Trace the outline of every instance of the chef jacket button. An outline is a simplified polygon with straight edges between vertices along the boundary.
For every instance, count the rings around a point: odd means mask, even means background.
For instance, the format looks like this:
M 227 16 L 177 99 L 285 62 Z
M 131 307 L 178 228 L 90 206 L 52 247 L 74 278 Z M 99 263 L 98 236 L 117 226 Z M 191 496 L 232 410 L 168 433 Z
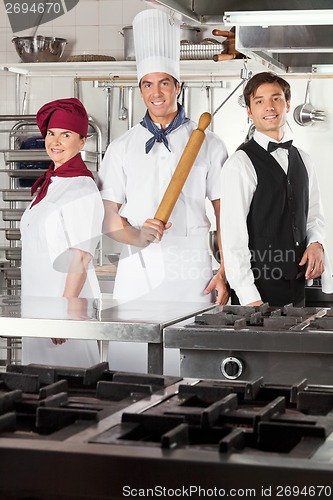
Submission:
M 299 246 L 299 242 L 294 243 L 297 245 L 295 246 Z
M 292 182 L 288 179 L 287 183 L 290 185 L 291 183 Z

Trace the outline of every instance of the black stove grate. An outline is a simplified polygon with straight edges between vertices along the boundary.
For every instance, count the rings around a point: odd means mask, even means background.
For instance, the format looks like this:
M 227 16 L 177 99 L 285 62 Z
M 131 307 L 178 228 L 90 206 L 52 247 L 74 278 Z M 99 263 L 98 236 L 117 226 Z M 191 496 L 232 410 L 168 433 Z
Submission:
M 311 307 L 295 307 L 290 303 L 281 308 L 271 307 L 266 303 L 259 306 L 250 306 L 228 305 L 220 307 L 218 311 L 209 311 L 196 316 L 193 324 L 187 326 L 204 327 L 234 329 L 241 329 L 253 327 L 259 327 L 266 331 L 271 331 L 284 329 L 285 330 L 290 329 L 307 321 L 311 322 L 311 324 L 316 324 L 316 321 L 326 321 L 333 326 L 333 314 L 329 319 L 327 311 L 319 308 Z M 322 320 L 317 318 L 323 315 L 327 316 Z
M 13 437 L 25 437 L 33 439 L 42 438 L 46 436 L 55 440 L 66 438 L 71 433 L 77 432 L 104 418 L 117 412 L 144 398 L 151 396 L 156 390 L 160 390 L 178 381 L 179 377 L 170 377 L 112 372 L 108 370 L 108 363 L 101 363 L 87 369 L 33 365 L 24 366 L 14 365 L 9 365 L 6 372 L 0 375 L 0 432 L 2 436 L 9 433 Z M 72 430 L 67 428 L 73 426 Z
M 251 450 L 257 453 L 287 454 L 289 456 L 308 458 L 318 449 L 333 430 L 333 390 L 308 386 L 305 379 L 292 387 L 273 385 L 265 385 L 262 378 L 251 382 L 202 381 L 194 385 L 180 384 L 178 393 L 166 398 L 139 414 L 124 411 L 121 423 L 93 438 L 90 442 L 102 444 L 118 444 L 130 446 L 159 447 L 172 450 L 177 448 L 192 449 L 209 449 L 217 453 L 243 452 Z

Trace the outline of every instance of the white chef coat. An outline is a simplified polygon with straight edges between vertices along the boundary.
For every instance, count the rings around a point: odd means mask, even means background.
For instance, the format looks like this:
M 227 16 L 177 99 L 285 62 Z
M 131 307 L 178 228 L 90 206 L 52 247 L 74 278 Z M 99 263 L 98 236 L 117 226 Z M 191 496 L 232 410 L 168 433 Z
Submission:
M 212 266 L 209 254 L 207 237 L 210 226 L 205 207 L 206 197 L 210 200 L 220 199 L 220 188 L 219 181 L 221 169 L 227 157 L 227 151 L 223 142 L 212 132 L 206 130 L 206 137 L 195 161 L 170 218 L 172 226 L 164 235 L 161 243 L 148 245 L 145 249 L 124 245 L 120 256 L 114 290 L 114 298 L 132 300 L 137 298 L 150 300 L 204 302 L 210 303 L 212 298 L 202 293 L 212 277 Z M 154 218 L 155 213 L 193 130 L 198 127 L 194 122 L 189 121 L 167 135 L 170 151 L 161 143 L 156 142 L 149 153 L 145 154 L 145 144 L 152 135 L 148 130 L 139 124 L 111 143 L 106 152 L 99 173 L 99 185 L 103 199 L 122 204 L 120 213 L 133 227 L 140 228 L 147 218 Z M 112 369 L 124 369 L 124 358 L 129 357 L 130 345 L 126 345 L 123 352 L 115 355 L 115 346 L 112 342 L 110 352 Z M 139 347 L 135 344 L 136 353 Z M 129 369 L 133 367 L 132 361 Z
M 220 199 L 219 177 L 222 166 L 228 156 L 224 143 L 214 134 L 208 131 L 205 139 L 176 204 L 170 218 L 172 226 L 164 236 L 160 244 L 153 244 L 143 249 L 125 245 L 119 262 L 114 293 L 114 297 L 131 299 L 147 297 L 151 300 L 187 300 L 192 301 L 207 300 L 207 296 L 202 293 L 212 274 L 211 264 L 208 253 L 207 235 L 210 227 L 205 204 L 206 197 L 210 200 Z M 163 143 L 155 143 L 149 154 L 145 154 L 145 144 L 152 134 L 139 124 L 111 143 L 105 154 L 99 174 L 99 182 L 102 198 L 122 205 L 120 213 L 133 227 L 140 228 L 147 218 L 153 218 L 156 211 L 191 134 L 196 127 L 195 122 L 189 121 L 167 135 L 170 153 Z M 188 268 L 181 273 L 182 265 Z M 171 286 L 164 286 L 171 280 Z M 181 288 L 181 281 L 186 288 Z
M 148 130 L 139 124 L 111 143 L 106 152 L 99 173 L 99 183 L 103 199 L 122 204 L 121 215 L 126 218 L 133 227 L 141 227 L 145 219 L 153 217 L 192 132 L 197 127 L 194 122 L 188 121 L 167 135 L 170 153 L 163 143 L 155 143 L 151 151 L 146 155 L 145 150 L 145 142 L 153 136 Z M 173 226 L 170 232 L 174 236 L 199 236 L 206 235 L 210 226 L 205 207 L 205 197 L 211 200 L 220 199 L 219 177 L 222 166 L 227 157 L 227 152 L 224 143 L 213 133 L 206 131 L 206 137 L 199 152 L 170 218 Z
M 223 237 L 223 247 L 224 261 L 227 280 L 238 296 L 240 303 L 244 305 L 262 299 L 254 283 L 254 278 L 250 262 L 251 256 L 248 244 L 247 218 L 254 193 L 257 186 L 257 176 L 251 160 L 244 151 L 238 150 L 229 158 L 222 169 L 220 182 L 221 186 L 221 233 Z M 308 173 L 309 181 L 309 209 L 307 223 L 307 245 L 317 241 L 323 244 L 325 237 L 325 223 L 316 174 L 309 156 L 305 152 L 298 150 L 301 156 Z M 330 266 L 325 251 L 325 271 L 322 276 L 323 292 L 332 293 L 333 287 Z M 271 153 L 284 171 L 288 172 L 288 150 L 279 148 Z M 270 141 L 275 142 L 265 134 L 255 131 L 253 139 L 266 150 Z
M 103 204 L 95 182 L 91 178 L 86 176 L 65 178 L 54 176 L 49 186 L 47 194 L 39 203 L 26 209 L 22 217 L 20 226 L 22 243 L 21 290 L 22 297 L 62 297 L 64 291 L 70 255 L 69 248 L 75 248 L 89 253 L 93 256 L 101 234 L 102 224 L 104 213 Z M 88 367 L 99 362 L 97 341 L 67 340 L 63 345 L 54 345 L 50 339 L 39 339 L 24 337 L 22 343 L 22 364 L 33 363 Z M 92 260 L 89 265 L 86 281 L 79 297 L 94 298 L 99 298 L 100 291 Z

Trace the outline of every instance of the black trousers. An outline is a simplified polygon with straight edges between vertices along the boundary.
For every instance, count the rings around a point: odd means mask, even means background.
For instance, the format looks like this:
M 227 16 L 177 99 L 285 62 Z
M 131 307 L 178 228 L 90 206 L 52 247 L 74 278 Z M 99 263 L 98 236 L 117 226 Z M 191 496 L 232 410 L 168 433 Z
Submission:
M 263 302 L 267 302 L 272 306 L 276 306 L 280 307 L 292 303 L 296 307 L 303 307 L 305 304 L 305 279 L 303 274 L 300 278 L 293 280 L 288 280 L 284 278 L 276 279 L 260 279 L 255 281 L 255 285 L 256 285 L 263 301 Z M 240 303 L 234 290 L 231 290 L 231 304 L 236 305 Z

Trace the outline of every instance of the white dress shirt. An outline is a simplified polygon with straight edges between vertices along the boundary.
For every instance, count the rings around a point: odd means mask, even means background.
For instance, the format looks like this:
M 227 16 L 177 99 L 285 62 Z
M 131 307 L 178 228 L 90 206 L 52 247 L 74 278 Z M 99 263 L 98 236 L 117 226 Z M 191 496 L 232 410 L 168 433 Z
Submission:
M 254 277 L 251 268 L 251 256 L 248 244 L 247 218 L 250 208 L 253 196 L 257 186 L 257 175 L 251 160 L 243 150 L 237 150 L 225 163 L 221 173 L 221 231 L 226 275 L 231 288 L 235 290 L 241 304 L 244 305 L 261 299 L 259 292 L 254 283 Z M 313 166 L 309 157 L 305 152 L 299 150 L 300 154 L 308 173 L 309 181 L 309 207 L 307 223 L 307 245 L 315 242 L 324 243 L 325 235 L 325 223 L 317 180 Z M 325 252 L 325 271 L 322 276 L 322 288 L 324 292 L 329 293 L 333 292 L 333 282 L 329 263 Z M 288 169 L 288 157 L 289 153 L 287 149 L 279 148 L 271 153 L 287 175 Z M 278 142 L 255 130 L 253 138 L 260 146 L 267 150 L 269 142 Z M 289 138 L 284 137 L 283 141 Z

